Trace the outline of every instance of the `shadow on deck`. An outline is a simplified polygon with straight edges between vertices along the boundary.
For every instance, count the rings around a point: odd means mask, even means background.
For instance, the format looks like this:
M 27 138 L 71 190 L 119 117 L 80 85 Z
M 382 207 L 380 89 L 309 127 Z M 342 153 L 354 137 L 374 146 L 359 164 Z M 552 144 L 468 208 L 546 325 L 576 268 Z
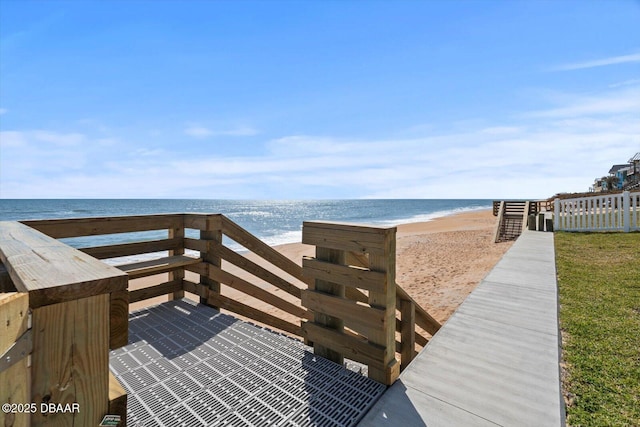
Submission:
M 385 386 L 361 374 L 313 354 L 311 348 L 292 338 L 240 320 L 204 305 L 184 299 L 168 302 L 129 314 L 129 344 L 110 353 L 110 369 L 128 392 L 127 423 L 131 426 L 207 425 L 234 426 L 244 425 L 267 426 L 350 426 L 356 424 L 385 390 Z

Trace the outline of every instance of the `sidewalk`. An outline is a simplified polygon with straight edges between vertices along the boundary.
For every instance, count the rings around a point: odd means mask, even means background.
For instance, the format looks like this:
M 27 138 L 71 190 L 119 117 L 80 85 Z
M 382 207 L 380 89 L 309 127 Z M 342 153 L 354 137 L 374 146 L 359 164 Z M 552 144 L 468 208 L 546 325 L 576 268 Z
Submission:
M 515 426 L 564 426 L 565 412 L 561 393 L 559 371 L 560 343 L 558 320 L 557 290 L 553 233 L 525 231 L 502 259 L 472 293 L 394 384 L 379 400 L 360 423 L 361 427 L 378 426 Z

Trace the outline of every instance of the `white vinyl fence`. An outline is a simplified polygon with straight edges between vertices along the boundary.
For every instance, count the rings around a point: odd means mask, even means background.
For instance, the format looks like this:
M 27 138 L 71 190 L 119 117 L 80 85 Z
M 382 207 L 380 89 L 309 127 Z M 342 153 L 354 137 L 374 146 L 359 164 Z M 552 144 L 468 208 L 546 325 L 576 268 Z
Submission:
M 627 191 L 623 193 L 563 200 L 555 199 L 554 206 L 554 230 L 577 231 L 621 231 L 626 232 L 640 230 L 640 192 L 631 193 Z

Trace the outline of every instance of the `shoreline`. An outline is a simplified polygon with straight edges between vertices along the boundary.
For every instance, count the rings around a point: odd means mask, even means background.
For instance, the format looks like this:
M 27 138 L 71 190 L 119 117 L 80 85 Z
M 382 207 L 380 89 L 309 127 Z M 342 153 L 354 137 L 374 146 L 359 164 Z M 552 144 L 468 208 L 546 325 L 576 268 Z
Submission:
M 396 282 L 438 321 L 444 323 L 510 247 L 511 243 L 493 243 L 496 221 L 491 209 L 479 209 L 439 217 L 426 221 L 397 225 Z M 296 322 L 300 321 L 261 301 L 222 284 L 222 291 L 224 295 L 269 313 Z M 296 299 L 288 294 L 228 263 L 223 261 L 224 269 L 286 300 L 296 303 Z M 274 245 L 275 249 L 301 266 L 303 256 L 314 256 L 314 247 L 297 242 Z M 165 301 L 165 296 L 130 304 L 130 311 Z M 130 290 L 150 286 L 154 281 L 153 277 L 131 280 Z M 242 253 L 249 259 L 269 269 L 275 269 L 253 253 Z M 186 271 L 186 279 L 194 281 L 198 280 L 195 274 Z M 301 284 L 297 280 L 291 279 L 294 284 Z M 187 294 L 193 299 L 198 299 L 195 295 Z M 278 271 L 280 275 L 289 276 Z

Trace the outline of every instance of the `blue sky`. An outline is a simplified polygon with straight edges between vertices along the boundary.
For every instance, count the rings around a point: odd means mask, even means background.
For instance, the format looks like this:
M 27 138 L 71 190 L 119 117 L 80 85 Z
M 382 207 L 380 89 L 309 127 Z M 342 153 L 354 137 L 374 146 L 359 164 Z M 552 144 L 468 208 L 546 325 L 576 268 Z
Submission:
M 544 198 L 563 191 L 584 191 L 614 163 L 623 163 L 640 149 L 640 2 L 636 1 L 227 1 L 49 1 L 1 0 L 0 7 L 0 198 L 247 198 L 274 199 L 357 198 Z

